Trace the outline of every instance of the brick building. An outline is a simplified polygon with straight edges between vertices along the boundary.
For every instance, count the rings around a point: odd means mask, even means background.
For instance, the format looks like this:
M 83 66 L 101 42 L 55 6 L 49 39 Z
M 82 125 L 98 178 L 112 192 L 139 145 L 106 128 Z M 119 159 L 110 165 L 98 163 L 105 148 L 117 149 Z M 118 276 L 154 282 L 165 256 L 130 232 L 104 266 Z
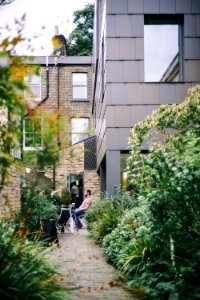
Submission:
M 62 56 L 58 58 L 55 56 L 47 57 L 35 57 L 33 64 L 40 65 L 40 76 L 33 76 L 28 83 L 34 94 L 33 99 L 33 104 L 37 110 L 43 111 L 46 115 L 51 114 L 56 110 L 60 110 L 62 121 L 64 120 L 64 126 L 58 142 L 62 146 L 59 155 L 59 162 L 54 170 L 50 168 L 45 175 L 52 179 L 52 184 L 54 189 L 64 186 L 70 189 L 73 184 L 79 185 L 81 199 L 83 198 L 83 189 L 91 189 L 94 198 L 99 196 L 99 177 L 96 171 L 96 158 L 95 154 L 96 139 L 93 135 L 92 100 L 93 87 L 92 86 L 92 76 L 91 57 L 70 57 Z M 23 145 L 24 151 L 34 151 L 35 145 L 33 139 L 34 135 L 30 141 L 30 133 L 26 127 L 26 117 L 24 125 Z M 42 143 L 42 140 L 37 140 L 37 143 Z M 88 148 L 88 145 L 91 145 L 91 152 Z M 43 145 L 37 144 L 37 147 Z M 88 162 L 92 159 L 92 163 Z

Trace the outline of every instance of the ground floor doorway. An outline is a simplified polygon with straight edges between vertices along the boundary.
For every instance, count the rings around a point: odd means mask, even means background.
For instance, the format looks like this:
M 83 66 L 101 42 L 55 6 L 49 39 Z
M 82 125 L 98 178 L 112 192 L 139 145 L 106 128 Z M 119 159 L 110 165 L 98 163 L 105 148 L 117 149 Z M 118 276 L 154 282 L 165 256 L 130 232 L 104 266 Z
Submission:
M 67 176 L 67 187 L 70 191 L 72 199 L 72 203 L 76 204 L 75 205 L 75 208 L 78 208 L 81 204 L 83 200 L 84 194 L 84 178 L 83 173 L 72 173 Z

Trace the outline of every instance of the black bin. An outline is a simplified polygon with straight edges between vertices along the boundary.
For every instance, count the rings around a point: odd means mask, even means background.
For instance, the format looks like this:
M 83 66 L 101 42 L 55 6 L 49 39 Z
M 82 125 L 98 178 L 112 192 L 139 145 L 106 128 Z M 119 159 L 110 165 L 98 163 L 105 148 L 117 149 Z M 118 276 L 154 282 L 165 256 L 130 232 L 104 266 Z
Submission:
M 41 225 L 42 239 L 43 239 L 45 243 L 50 243 L 54 242 L 58 243 L 58 238 L 57 234 L 56 223 L 54 219 L 43 219 L 40 221 Z

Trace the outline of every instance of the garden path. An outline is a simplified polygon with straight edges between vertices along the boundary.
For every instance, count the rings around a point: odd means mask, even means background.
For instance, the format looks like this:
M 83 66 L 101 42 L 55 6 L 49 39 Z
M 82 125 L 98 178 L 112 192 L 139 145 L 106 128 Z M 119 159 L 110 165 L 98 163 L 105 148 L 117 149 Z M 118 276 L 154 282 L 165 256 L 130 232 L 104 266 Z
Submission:
M 89 239 L 89 234 L 86 229 L 82 229 L 77 233 L 67 232 L 59 236 L 60 247 L 56 248 L 52 251 L 52 260 L 57 269 L 64 275 L 60 278 L 65 286 L 73 289 L 70 299 L 75 300 L 85 299 L 90 300 L 135 300 L 137 299 L 128 291 L 124 289 L 115 269 L 105 261 L 102 250 Z

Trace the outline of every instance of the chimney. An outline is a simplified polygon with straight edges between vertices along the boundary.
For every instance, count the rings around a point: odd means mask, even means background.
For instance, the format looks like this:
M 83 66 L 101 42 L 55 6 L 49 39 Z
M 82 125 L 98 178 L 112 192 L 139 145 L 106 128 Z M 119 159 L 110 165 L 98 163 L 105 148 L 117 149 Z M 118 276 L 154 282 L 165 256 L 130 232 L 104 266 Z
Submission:
M 59 30 L 57 25 L 55 25 L 55 36 L 58 35 L 59 35 Z
M 52 41 L 54 49 L 53 54 L 56 54 L 58 50 L 61 54 L 61 55 L 66 56 L 66 38 L 63 36 L 65 35 L 59 34 L 59 30 L 57 24 L 55 27 L 55 34 L 52 38 Z

